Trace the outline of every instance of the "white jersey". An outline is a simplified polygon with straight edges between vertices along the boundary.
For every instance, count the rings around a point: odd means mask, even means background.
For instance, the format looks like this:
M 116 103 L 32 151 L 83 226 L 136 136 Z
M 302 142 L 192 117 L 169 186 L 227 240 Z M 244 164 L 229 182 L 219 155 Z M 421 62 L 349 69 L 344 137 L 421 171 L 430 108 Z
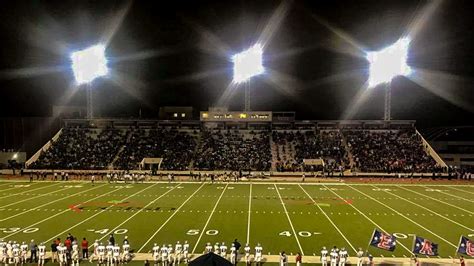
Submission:
M 346 261 L 346 260 L 348 256 L 348 255 L 347 251 L 343 250 L 342 249 L 339 253 L 339 256 L 341 260 Z
M 168 247 L 167 250 L 168 255 L 171 256 L 173 252 L 173 248 L 172 247 Z
M 181 244 L 176 244 L 175 248 L 175 252 L 178 254 L 180 254 L 182 252 L 182 248 L 183 248 Z
M 13 257 L 19 257 L 20 255 L 20 250 L 18 246 L 16 245 L 15 245 L 12 250 Z
M 205 251 L 207 252 L 205 253 L 209 253 L 212 252 L 212 246 L 210 245 L 206 245 Z
M 326 262 L 327 260 L 328 251 L 325 249 L 324 248 L 321 252 L 321 260 L 322 262 Z
M 78 260 L 79 258 L 79 254 L 78 245 L 76 244 L 75 243 L 72 247 L 72 259 L 74 260 Z
M 113 249 L 113 256 L 117 258 L 120 256 L 120 247 L 118 246 L 114 246 Z
M 362 258 L 364 256 L 364 252 L 362 251 L 358 251 L 357 253 L 357 257 L 360 258 Z
M 214 253 L 218 255 L 220 254 L 220 247 L 218 245 L 214 245 Z
M 168 255 L 168 248 L 166 247 L 162 247 L 161 250 L 161 255 L 163 259 L 166 259 Z
M 251 248 L 249 246 L 245 246 L 244 251 L 245 251 L 245 255 L 248 256 L 250 255 Z
M 186 242 L 183 246 L 183 251 L 186 255 L 189 251 L 189 244 L 187 243 Z
M 236 250 L 235 246 L 232 246 L 230 249 L 231 254 L 235 254 Z
M 223 245 L 222 246 L 221 244 L 220 249 L 221 254 L 226 254 L 227 250 L 227 246 Z
M 255 246 L 255 250 L 256 256 L 261 256 L 262 254 L 263 248 L 261 246 L 257 246 L 256 248 Z
M 98 249 L 97 251 L 99 244 L 98 242 L 94 242 L 93 247 L 93 249 L 94 255 L 98 255 Z
M 152 249 L 153 255 L 155 256 L 159 256 L 160 252 L 160 247 L 158 246 L 154 246 Z
M 128 244 L 124 244 L 122 247 L 122 249 L 124 254 L 128 254 L 130 251 L 130 245 Z
M 38 248 L 40 258 L 41 256 L 45 256 L 46 252 L 46 246 L 44 245 L 39 245 Z
M 105 254 L 105 246 L 101 245 L 100 244 L 97 248 L 98 254 L 100 256 L 104 256 Z
M 0 242 L 0 259 L 6 257 L 6 252 L 7 254 L 6 250 L 6 246 L 1 244 Z
M 111 257 L 113 254 L 113 247 L 115 247 L 111 245 L 107 245 L 106 248 L 107 252 L 107 256 Z
M 338 253 L 335 251 L 334 251 L 330 253 L 331 261 L 337 261 L 338 257 Z

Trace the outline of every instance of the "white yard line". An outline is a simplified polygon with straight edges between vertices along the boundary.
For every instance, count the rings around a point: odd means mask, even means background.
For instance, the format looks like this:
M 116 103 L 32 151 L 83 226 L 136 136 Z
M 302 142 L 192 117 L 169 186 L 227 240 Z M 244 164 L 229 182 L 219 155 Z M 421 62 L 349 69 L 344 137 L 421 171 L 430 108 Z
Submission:
M 364 217 L 369 221 L 375 226 L 387 234 L 391 234 L 388 231 L 383 228 L 378 224 L 370 218 L 364 213 L 354 206 L 354 204 L 349 204 L 351 207 Z M 409 254 L 413 254 L 412 250 L 405 246 L 404 244 L 397 241 L 398 243 L 396 244 L 400 244 L 403 248 L 409 252 Z M 342 200 L 346 200 L 343 198 L 338 194 L 329 188 L 325 186 L 327 189 L 327 190 L 331 192 L 335 195 Z
M 247 238 L 246 243 L 250 243 L 250 234 L 251 216 L 251 208 L 252 190 L 252 183 L 250 183 L 249 201 L 248 212 L 248 217 L 247 234 Z
M 114 207 L 114 205 L 111 205 L 106 208 L 87 218 L 78 223 L 59 233 L 47 240 L 46 240 L 42 242 L 46 243 L 65 233 L 82 224 L 99 215 L 106 211 L 110 208 Z M 155 185 L 148 186 L 143 189 L 128 196 L 120 200 L 120 201 L 124 201 L 144 191 L 153 187 L 158 184 L 153 184 Z
M 5 191 L 17 188 L 19 187 L 14 187 L 12 188 L 6 188 L 5 190 L 3 187 L 0 191 L 0 193 Z M 15 183 L 7 183 L 3 184 L 0 184 L 0 187 L 6 186 L 14 184 Z
M 29 190 L 29 187 L 22 187 L 26 190 L 25 191 L 12 194 L 0 197 L 0 199 L 1 199 L 14 196 L 27 193 L 38 190 L 54 186 L 58 185 L 60 183 L 56 183 L 48 186 L 42 186 L 38 188 Z
M 302 247 L 298 238 L 298 236 L 296 232 L 292 222 L 290 218 L 287 210 L 286 207 L 285 203 L 284 203 L 278 188 L 275 183 L 274 187 L 278 195 L 289 223 L 295 237 L 296 241 L 298 245 L 302 256 L 304 256 L 304 252 Z
M 228 186 L 228 183 L 227 183 L 219 197 L 214 206 L 203 228 L 197 240 L 191 253 L 194 253 L 205 231 L 216 209 L 220 201 Z
M 440 191 L 434 191 L 432 192 L 436 192 L 444 194 L 449 196 L 452 197 L 460 199 L 466 201 L 473 203 L 474 203 L 474 200 L 471 200 L 464 197 L 460 197 L 449 193 L 447 193 L 443 191 L 439 190 Z M 431 188 L 427 186 L 423 186 L 427 189 L 431 189 Z
M 32 211 L 43 207 L 54 203 L 80 194 L 85 193 L 92 190 L 105 186 L 105 183 L 104 185 L 96 187 L 91 188 L 87 190 L 78 192 L 62 198 L 56 199 L 58 200 L 50 201 L 48 202 L 39 206 L 37 206 L 34 208 L 29 209 L 25 211 L 12 215 L 3 219 L 0 219 L 0 222 L 2 222 L 13 218 L 24 214 Z M 67 209 L 66 210 L 67 212 Z
M 300 185 L 298 185 L 301 189 L 308 197 L 317 207 L 321 212 L 328 220 L 349 245 L 353 250 L 356 254 L 358 251 L 351 243 L 348 239 L 342 232 L 338 227 L 326 213 L 317 203 L 307 191 L 299 184 Z
M 140 213 L 149 206 L 156 202 L 158 200 L 166 195 L 182 184 L 180 183 L 159 196 L 152 201 L 147 204 L 142 208 L 129 217 L 114 228 L 110 230 L 113 232 L 127 222 Z M 105 233 L 105 235 L 98 239 L 100 241 L 106 237 L 107 236 Z M 92 244 L 88 247 L 90 248 L 95 244 Z
M 444 238 L 435 233 L 434 232 L 415 221 L 409 218 L 400 212 L 382 202 L 359 190 L 349 185 L 347 186 L 357 191 L 362 194 L 376 202 L 382 205 L 391 210 L 399 215 L 403 217 L 407 220 L 418 226 L 428 232 L 442 240 L 448 244 L 455 248 L 457 248 L 457 246 Z
M 10 206 L 27 201 L 41 197 L 46 196 L 50 194 L 57 193 L 64 190 L 70 189 L 73 187 L 67 187 L 69 188 L 65 188 L 58 190 L 49 192 L 45 194 L 41 194 L 33 197 L 22 200 L 16 202 L 1 206 L 1 208 L 4 208 Z M 48 204 L 52 203 L 53 202 L 49 202 Z
M 417 203 L 406 199 L 397 195 L 396 194 L 389 191 L 384 191 L 387 193 L 405 201 L 412 204 L 424 209 L 444 219 L 461 227 L 470 231 L 474 231 L 474 229 L 472 228 L 470 228 L 459 223 L 432 210 Z M 373 186 L 374 188 L 378 188 L 379 187 Z
M 23 229 L 27 229 L 42 223 L 46 221 L 56 217 L 67 212 L 71 211 L 70 209 L 66 209 L 66 210 L 60 212 L 54 215 L 48 217 L 26 227 Z M 111 191 L 103 194 L 101 195 L 88 200 L 76 206 L 79 206 L 83 204 L 101 197 L 114 192 L 122 188 L 118 188 L 116 189 Z M 3 237 L 3 238 L 7 238 L 20 232 L 22 231 L 18 231 L 16 232 L 11 234 Z
M 449 188 L 459 191 L 466 193 L 473 194 L 474 196 L 474 192 L 468 191 L 453 187 L 449 187 Z
M 152 235 L 153 236 L 149 237 L 147 241 L 142 245 L 138 251 L 138 252 L 142 251 L 145 246 L 155 237 L 168 222 L 172 219 L 189 200 L 203 187 L 205 183 L 201 183 L 203 184 L 200 186 L 186 199 L 173 213 Z
M 468 213 L 472 215 L 474 214 L 474 212 L 470 211 L 455 205 L 438 199 L 436 198 L 431 197 L 425 194 L 421 193 L 418 192 L 410 189 L 404 188 L 400 186 L 396 186 L 403 189 L 414 193 L 419 195 L 433 200 L 444 204 L 460 210 Z

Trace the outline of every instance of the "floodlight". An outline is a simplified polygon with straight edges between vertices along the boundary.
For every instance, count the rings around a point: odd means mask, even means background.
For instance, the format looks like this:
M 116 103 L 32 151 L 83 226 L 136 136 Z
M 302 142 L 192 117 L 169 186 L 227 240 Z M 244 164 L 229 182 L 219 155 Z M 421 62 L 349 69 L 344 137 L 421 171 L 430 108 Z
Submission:
M 238 83 L 244 82 L 250 79 L 252 77 L 264 73 L 264 68 L 262 62 L 263 49 L 259 43 L 242 52 L 233 56 L 232 59 L 234 63 L 234 71 L 233 82 Z
M 71 53 L 72 67 L 76 82 L 79 84 L 88 83 L 92 81 L 96 78 L 106 75 L 108 72 L 107 64 L 107 60 L 105 56 L 105 45 L 99 44 L 90 47 L 86 49 Z
M 405 76 L 411 74 L 411 68 L 407 64 L 408 47 L 410 42 L 409 38 L 402 38 L 392 45 L 385 48 L 379 51 L 372 52 L 368 52 L 366 56 L 367 60 L 370 62 L 369 77 L 369 87 L 373 87 L 379 84 L 384 83 L 389 83 L 396 76 L 403 75 Z

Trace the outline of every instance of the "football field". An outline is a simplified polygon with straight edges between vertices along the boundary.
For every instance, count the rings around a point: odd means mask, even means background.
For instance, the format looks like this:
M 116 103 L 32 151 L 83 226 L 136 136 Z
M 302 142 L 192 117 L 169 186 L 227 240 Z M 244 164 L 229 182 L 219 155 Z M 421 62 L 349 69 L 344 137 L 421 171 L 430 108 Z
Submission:
M 118 184 L 79 182 L 0 182 L 0 238 L 6 240 L 46 242 L 48 247 L 52 240 L 58 237 L 64 240 L 68 232 L 80 239 L 86 237 L 91 245 L 96 238 L 105 243 L 112 232 L 120 244 L 124 236 L 128 236 L 134 253 L 148 253 L 155 242 L 159 245 L 186 241 L 190 243 L 192 253 L 202 253 L 206 243 L 225 242 L 228 246 L 236 238 L 242 245 L 249 242 L 252 248 L 259 242 L 263 247 L 265 254 L 275 255 L 284 249 L 288 254 L 300 252 L 305 256 L 318 255 L 322 247 L 346 247 L 350 256 L 354 256 L 359 247 L 366 250 L 374 228 L 396 235 L 398 242 L 395 252 L 390 252 L 370 247 L 369 252 L 376 257 L 410 257 L 414 235 L 426 238 L 439 245 L 439 255 L 443 258 L 453 258 L 461 235 L 474 237 L 474 185 L 464 185 L 320 183 L 302 184 L 260 182 L 224 183 L 212 184 L 206 183 L 178 182 L 172 183 Z

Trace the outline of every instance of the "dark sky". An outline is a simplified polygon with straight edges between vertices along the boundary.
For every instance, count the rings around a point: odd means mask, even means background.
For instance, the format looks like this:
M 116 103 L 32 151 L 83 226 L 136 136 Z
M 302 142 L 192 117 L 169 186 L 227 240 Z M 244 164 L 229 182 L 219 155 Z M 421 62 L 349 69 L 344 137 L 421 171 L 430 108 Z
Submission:
M 68 102 L 73 105 L 85 104 L 83 90 L 75 93 L 71 85 L 73 77 L 69 67 L 69 53 L 100 41 L 112 27 L 118 28 L 108 44 L 107 53 L 115 79 L 105 78 L 93 82 L 96 110 L 103 116 L 137 117 L 140 107 L 145 117 L 157 117 L 158 106 L 189 105 L 201 111 L 216 103 L 232 79 L 232 65 L 228 57 L 257 41 L 281 2 L 277 1 L 139 1 L 131 2 L 122 22 L 116 19 L 129 2 L 115 1 L 6 1 L 0 8 L 0 32 L 2 40 L 0 51 L 0 96 L 2 116 L 51 116 L 51 106 L 64 103 L 65 95 L 73 95 Z M 273 37 L 266 43 L 264 58 L 267 74 L 252 79 L 252 108 L 257 110 L 296 111 L 298 119 L 341 119 L 353 102 L 367 78 L 367 61 L 350 53 L 357 50 L 340 36 L 348 36 L 367 49 L 379 49 L 395 41 L 410 30 L 414 22 L 432 1 L 295 1 L 287 3 L 288 8 L 280 24 L 275 27 Z M 423 126 L 473 124 L 474 25 L 468 1 L 448 1 L 444 0 L 425 22 L 410 44 L 409 65 L 424 69 L 426 83 L 422 86 L 404 77 L 395 78 L 392 83 L 393 95 L 392 116 L 397 119 L 415 119 Z M 379 87 L 367 93 L 368 97 L 353 115 L 353 119 L 380 119 L 383 115 L 383 88 Z M 228 100 L 229 108 L 237 110 L 243 107 L 243 92 L 237 89 Z M 342 34 L 337 35 L 327 25 Z

